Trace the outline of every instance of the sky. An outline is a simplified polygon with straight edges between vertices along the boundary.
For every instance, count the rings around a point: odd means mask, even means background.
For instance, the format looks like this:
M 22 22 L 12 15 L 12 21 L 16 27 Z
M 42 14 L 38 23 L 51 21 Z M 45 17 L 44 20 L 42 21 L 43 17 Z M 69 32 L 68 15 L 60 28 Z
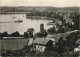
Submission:
M 70 7 L 79 6 L 80 8 L 80 0 L 0 0 L 0 6 L 46 6 L 59 7 Z

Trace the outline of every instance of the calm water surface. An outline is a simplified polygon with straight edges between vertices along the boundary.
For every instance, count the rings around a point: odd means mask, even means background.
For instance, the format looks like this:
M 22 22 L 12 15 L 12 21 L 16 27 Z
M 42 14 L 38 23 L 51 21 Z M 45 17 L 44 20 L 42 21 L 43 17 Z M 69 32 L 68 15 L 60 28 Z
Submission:
M 8 31 L 6 32 L 11 33 L 16 31 L 19 31 L 20 34 L 22 34 L 26 31 L 27 31 L 28 28 L 34 28 L 35 32 L 34 30 L 35 33 L 40 31 L 40 24 L 44 23 L 42 24 L 44 24 L 44 28 L 47 29 L 53 26 L 51 25 L 47 25 L 47 23 L 51 20 L 35 20 L 37 19 L 33 20 L 26 18 L 26 14 L 0 14 L 0 32 Z M 19 23 L 15 23 L 13 22 L 18 20 L 23 20 L 23 22 Z

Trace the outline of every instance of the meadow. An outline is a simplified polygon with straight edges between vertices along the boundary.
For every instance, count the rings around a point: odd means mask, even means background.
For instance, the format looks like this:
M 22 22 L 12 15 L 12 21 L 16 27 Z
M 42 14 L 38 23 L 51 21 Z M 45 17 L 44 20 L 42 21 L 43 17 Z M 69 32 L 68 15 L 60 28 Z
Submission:
M 29 39 L 3 39 L 1 40 L 0 41 L 0 53 L 2 53 L 8 50 L 13 50 L 22 49 L 26 44 L 27 46 L 28 40 Z

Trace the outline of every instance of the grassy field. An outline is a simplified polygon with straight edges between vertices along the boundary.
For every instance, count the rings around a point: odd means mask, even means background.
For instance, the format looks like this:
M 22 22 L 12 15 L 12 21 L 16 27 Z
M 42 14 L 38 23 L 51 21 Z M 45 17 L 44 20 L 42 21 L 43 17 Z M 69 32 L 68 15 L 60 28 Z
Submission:
M 4 39 L 0 40 L 0 52 L 2 53 L 6 51 L 4 50 L 13 50 L 22 49 L 26 44 L 27 46 L 28 40 L 29 39 Z

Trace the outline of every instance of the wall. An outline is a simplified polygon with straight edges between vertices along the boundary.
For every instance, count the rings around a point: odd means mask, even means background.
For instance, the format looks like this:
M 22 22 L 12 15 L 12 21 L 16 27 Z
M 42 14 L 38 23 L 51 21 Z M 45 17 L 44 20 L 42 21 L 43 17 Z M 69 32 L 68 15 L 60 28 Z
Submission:
M 38 51 L 43 52 L 44 51 L 46 47 L 45 46 L 37 45 L 35 47 L 37 52 Z
M 29 38 L 28 43 L 28 45 L 32 45 L 33 39 L 34 38 Z

